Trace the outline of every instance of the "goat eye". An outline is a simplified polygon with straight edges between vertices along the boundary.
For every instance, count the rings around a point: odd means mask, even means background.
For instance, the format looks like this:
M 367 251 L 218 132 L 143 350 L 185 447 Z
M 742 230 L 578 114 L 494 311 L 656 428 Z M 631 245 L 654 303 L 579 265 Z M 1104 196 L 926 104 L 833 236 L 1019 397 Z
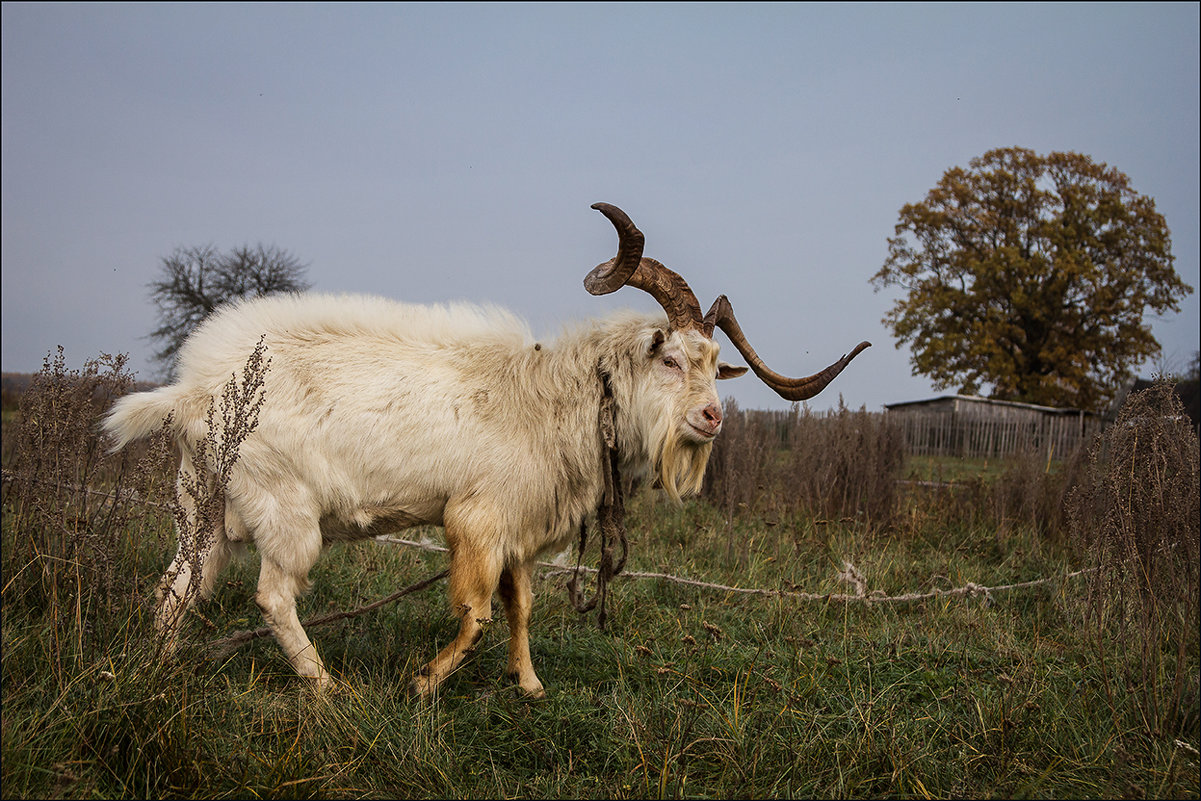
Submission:
M 662 361 L 663 365 L 669 368 L 675 369 L 679 369 L 679 365 L 673 358 L 669 357 L 665 357 Z

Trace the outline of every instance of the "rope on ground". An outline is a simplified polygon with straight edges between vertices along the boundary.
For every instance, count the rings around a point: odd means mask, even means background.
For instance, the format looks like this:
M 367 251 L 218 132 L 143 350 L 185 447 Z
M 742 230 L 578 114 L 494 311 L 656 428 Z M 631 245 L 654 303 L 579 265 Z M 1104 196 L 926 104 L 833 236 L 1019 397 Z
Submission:
M 866 580 L 851 562 L 845 561 L 837 576 L 839 580 L 851 584 L 855 593 L 812 593 L 784 590 L 736 587 L 655 572 L 623 571 L 615 575 L 631 579 L 651 579 L 727 593 L 796 599 L 806 601 L 886 603 L 902 603 L 940 598 L 983 596 L 987 605 L 993 604 L 992 593 L 1028 588 L 1071 579 L 1093 572 L 1098 568 L 1088 568 L 1061 575 L 990 587 L 971 582 L 959 587 L 890 596 L 879 590 L 868 592 Z M 371 603 L 353 610 L 315 617 L 301 623 L 306 627 L 317 626 L 360 615 L 427 587 L 448 575 L 449 569 L 439 573 Z M 271 635 L 270 628 L 262 627 L 258 629 L 240 631 L 212 643 L 214 659 L 247 642 Z M 377 542 L 396 544 L 437 552 L 447 552 L 448 548 L 427 542 L 419 542 L 389 535 L 374 537 Z M 581 572 L 598 573 L 598 568 L 579 566 L 570 568 L 550 562 L 536 562 L 538 566 L 548 569 L 547 576 Z M 111 498 L 117 496 L 88 488 L 67 487 L 74 490 Z M 129 499 L 160 508 L 169 508 L 134 496 Z M 3 482 L 10 482 L 16 477 L 6 469 L 3 473 Z
M 664 573 L 625 571 L 618 575 L 631 579 L 652 579 L 720 592 L 768 597 L 791 598 L 806 601 L 841 602 L 896 603 L 951 597 L 984 597 L 986 604 L 992 605 L 992 593 L 1032 587 L 1073 578 L 1089 573 L 1094 569 L 1079 570 L 1065 575 L 989 587 L 970 582 L 961 587 L 889 596 L 880 591 L 868 592 L 866 580 L 851 562 L 845 561 L 837 575 L 838 579 L 852 585 L 854 593 L 817 593 L 737 587 L 685 578 Z M 449 568 L 373 602 L 349 611 L 332 613 L 307 619 L 301 623 L 306 629 L 361 615 L 428 587 L 448 575 Z M 210 643 L 209 658 L 220 660 L 245 643 L 272 635 L 268 626 L 256 629 L 239 631 Z M 413 547 L 432 552 L 447 552 L 448 548 L 424 541 L 415 541 L 388 535 L 374 537 L 377 542 Z M 537 562 L 538 566 L 547 569 L 546 576 L 599 572 L 597 568 L 580 566 L 568 567 L 551 562 Z
M 790 598 L 806 601 L 888 603 L 902 603 L 948 597 L 984 597 L 986 603 L 993 603 L 992 593 L 1028 588 L 1075 578 L 1093 572 L 1096 568 L 1088 568 L 1061 575 L 990 587 L 971 582 L 959 587 L 891 596 L 879 591 L 868 592 L 866 580 L 851 562 L 844 561 L 843 569 L 837 574 L 837 578 L 852 585 L 854 593 L 810 593 L 796 591 L 738 587 L 696 580 L 658 572 L 623 571 L 619 576 L 631 579 L 654 579 L 708 590 L 738 594 Z M 421 542 L 385 535 L 374 538 L 378 541 L 444 553 L 447 548 L 427 542 Z M 575 568 L 548 562 L 536 562 L 539 567 L 547 568 L 546 576 L 574 573 Z M 597 568 L 581 567 L 583 572 L 597 572 Z
M 808 601 L 840 602 L 899 603 L 946 597 L 972 597 L 983 595 L 987 603 L 992 603 L 992 593 L 1033 587 L 1074 578 L 1093 572 L 1098 568 L 1088 568 L 1058 576 L 990 587 L 971 582 L 960 587 L 889 596 L 880 591 L 867 592 L 866 581 L 849 560 L 838 574 L 839 579 L 851 584 L 855 589 L 855 594 L 818 593 L 735 587 L 653 572 L 622 571 L 619 576 L 632 579 L 654 579 L 711 590 L 739 594 L 795 598 Z M 349 617 L 374 609 L 413 591 L 423 588 L 445 576 L 448 571 L 444 571 L 436 576 L 379 601 L 348 613 L 337 613 Z M 419 542 L 388 535 L 374 537 L 376 541 L 414 547 L 437 552 L 447 552 L 447 548 L 426 542 Z M 578 571 L 555 563 L 537 562 L 540 567 L 549 568 L 548 576 Z M 341 618 L 332 615 L 303 622 L 305 626 L 320 625 Z M 270 632 L 266 628 L 253 631 L 254 636 L 239 640 L 234 646 L 258 637 L 267 636 Z M 88 488 L 66 487 L 110 498 L 117 496 Z M 132 496 L 130 499 L 158 508 L 169 507 Z M 8 482 L 15 478 L 11 471 L 4 470 L 3 481 Z M 598 569 L 580 566 L 578 572 L 598 573 Z M 224 640 L 242 637 L 249 632 L 240 632 Z

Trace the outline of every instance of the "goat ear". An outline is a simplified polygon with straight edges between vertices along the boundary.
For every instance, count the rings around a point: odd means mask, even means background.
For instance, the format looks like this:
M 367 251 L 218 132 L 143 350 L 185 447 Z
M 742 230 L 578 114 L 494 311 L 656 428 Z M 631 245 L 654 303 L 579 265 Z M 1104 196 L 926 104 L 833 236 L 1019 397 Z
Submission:
M 718 362 L 718 368 L 717 379 L 729 379 L 738 377 L 746 373 L 748 368 L 744 366 L 740 367 L 723 362 Z
M 656 329 L 647 350 L 647 356 L 649 357 L 654 355 L 666 340 L 666 334 L 660 329 Z

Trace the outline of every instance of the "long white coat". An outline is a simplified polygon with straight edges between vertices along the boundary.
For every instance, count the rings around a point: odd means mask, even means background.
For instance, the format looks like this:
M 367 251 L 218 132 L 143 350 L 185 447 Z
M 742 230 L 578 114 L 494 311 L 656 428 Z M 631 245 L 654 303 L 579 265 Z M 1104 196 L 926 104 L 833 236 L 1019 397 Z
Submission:
M 459 635 L 414 679 L 420 693 L 433 691 L 476 645 L 498 588 L 510 625 L 508 671 L 532 696 L 544 693 L 529 657 L 530 570 L 539 553 L 565 547 L 601 499 L 603 451 L 598 423 L 602 370 L 613 388 L 622 472 L 629 477 L 651 476 L 673 497 L 697 491 L 722 414 L 714 382 L 727 366 L 718 363 L 718 345 L 695 330 L 670 330 L 663 315 L 621 313 L 580 325 L 550 342 L 536 343 L 524 323 L 502 309 L 472 305 L 416 306 L 373 297 L 310 294 L 257 299 L 220 309 L 190 336 L 181 353 L 176 384 L 121 399 L 104 422 L 119 445 L 154 432 L 169 413 L 181 451 L 181 471 L 203 476 L 213 464 L 195 464 L 195 444 L 207 434 L 206 412 L 263 337 L 270 360 L 258 426 L 242 444 L 227 487 L 225 519 L 205 552 L 189 563 L 182 549 L 163 581 L 156 623 L 167 647 L 173 647 L 193 570 L 199 570 L 202 594 L 209 593 L 234 544 L 253 539 L 263 560 L 256 599 L 272 631 L 299 673 L 325 684 L 330 677 L 297 618 L 295 601 L 324 545 L 334 541 L 359 539 L 419 524 L 443 525 L 451 552 L 450 602 L 461 621 Z

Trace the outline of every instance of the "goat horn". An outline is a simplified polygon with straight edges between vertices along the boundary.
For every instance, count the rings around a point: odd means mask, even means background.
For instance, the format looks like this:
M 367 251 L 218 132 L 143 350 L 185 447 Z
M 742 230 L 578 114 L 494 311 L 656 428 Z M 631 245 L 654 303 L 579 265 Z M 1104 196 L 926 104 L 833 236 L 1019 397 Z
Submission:
M 784 399 L 792 401 L 806 400 L 818 394 L 839 374 L 852 359 L 872 343 L 863 341 L 842 358 L 816 374 L 800 379 L 788 378 L 769 369 L 749 343 L 734 316 L 732 307 L 725 295 L 719 295 L 703 319 L 703 333 L 711 338 L 715 326 L 724 331 L 760 379 Z
M 620 239 L 617 256 L 597 266 L 583 280 L 588 292 L 595 295 L 608 294 L 628 284 L 652 295 L 667 312 L 670 327 L 676 330 L 702 327 L 702 319 L 699 302 L 682 277 L 656 260 L 642 256 L 644 236 L 621 209 L 608 203 L 596 203 L 591 206 L 606 216 L 614 226 Z

